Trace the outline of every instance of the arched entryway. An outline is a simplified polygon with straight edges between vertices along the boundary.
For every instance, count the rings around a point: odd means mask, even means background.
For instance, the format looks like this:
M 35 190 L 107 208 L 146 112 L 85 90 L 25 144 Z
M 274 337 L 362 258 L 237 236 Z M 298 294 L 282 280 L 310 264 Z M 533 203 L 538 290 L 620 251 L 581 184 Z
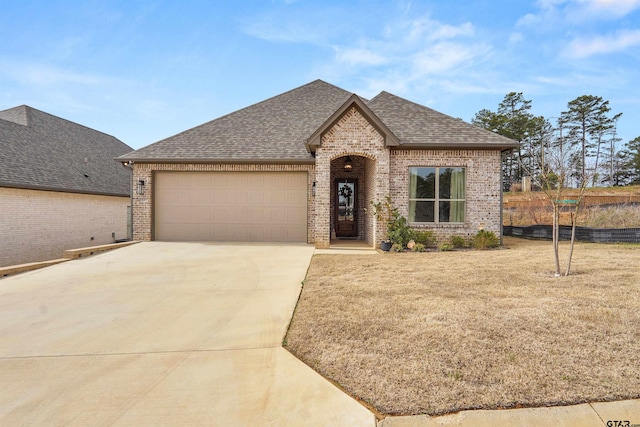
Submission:
M 376 162 L 372 159 L 355 154 L 346 154 L 331 160 L 330 177 L 330 188 L 331 242 L 337 242 L 351 240 L 359 240 L 374 246 L 374 218 L 366 211 L 374 197 L 375 173 Z

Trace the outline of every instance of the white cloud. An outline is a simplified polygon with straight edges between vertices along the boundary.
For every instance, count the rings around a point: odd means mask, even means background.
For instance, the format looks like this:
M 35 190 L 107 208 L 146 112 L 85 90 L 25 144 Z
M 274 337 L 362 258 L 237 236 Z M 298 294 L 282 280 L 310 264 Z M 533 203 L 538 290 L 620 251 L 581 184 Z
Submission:
M 417 19 L 409 24 L 410 29 L 407 38 L 408 41 L 427 40 L 433 41 L 438 40 L 445 40 L 463 36 L 472 36 L 475 30 L 472 24 L 468 22 L 462 24 L 458 26 L 454 26 L 438 22 L 427 18 Z
M 79 73 L 48 65 L 29 63 L 5 62 L 0 64 L 0 73 L 5 75 L 12 80 L 24 85 L 51 86 L 61 84 L 94 85 L 99 85 L 114 81 L 113 79 L 89 73 Z
M 514 32 L 512 33 L 511 33 L 508 40 L 508 44 L 510 45 L 514 45 L 519 43 L 523 41 L 524 39 L 522 33 L 518 32 Z
M 492 47 L 475 39 L 473 25 L 466 23 L 456 26 L 446 25 L 427 19 L 414 20 L 416 21 L 398 23 L 394 26 L 387 26 L 379 38 L 360 39 L 355 46 L 346 46 L 334 47 L 336 54 L 331 62 L 323 65 L 322 76 L 329 76 L 336 81 L 355 76 L 362 76 L 360 80 L 365 82 L 363 88 L 358 88 L 363 96 L 373 96 L 380 90 L 385 90 L 400 94 L 406 94 L 413 88 L 420 86 L 428 86 L 441 79 L 461 75 L 463 71 L 488 54 Z
M 576 0 L 576 4 L 582 6 L 588 14 L 595 16 L 601 16 L 604 14 L 610 17 L 617 18 L 625 16 L 634 10 L 640 8 L 640 0 Z
M 269 19 L 263 19 L 248 23 L 243 26 L 243 31 L 249 35 L 257 38 L 272 42 L 312 43 L 316 43 L 320 41 L 317 35 L 311 29 L 295 23 L 290 23 L 283 25 Z
M 613 35 L 599 36 L 589 38 L 585 37 L 577 38 L 571 41 L 565 50 L 565 55 L 574 58 L 583 58 L 600 54 L 608 54 L 623 51 L 629 48 L 640 44 L 640 30 L 628 30 L 624 31 L 620 31 Z
M 462 44 L 443 42 L 428 47 L 422 51 L 415 54 L 411 61 L 414 67 L 414 76 L 423 76 L 431 74 L 443 74 L 469 64 L 478 56 L 485 54 L 490 48 L 478 45 L 474 46 L 466 46 Z
M 380 54 L 364 48 L 334 47 L 336 53 L 335 60 L 340 63 L 350 66 L 371 66 L 380 65 L 386 63 L 387 59 Z
M 563 28 L 568 22 L 574 24 L 587 24 L 594 21 L 613 20 L 619 19 L 640 8 L 640 0 L 539 0 L 536 4 L 539 10 L 535 13 L 530 13 L 525 15 L 519 19 L 516 25 L 522 27 L 529 27 L 538 29 L 554 29 Z

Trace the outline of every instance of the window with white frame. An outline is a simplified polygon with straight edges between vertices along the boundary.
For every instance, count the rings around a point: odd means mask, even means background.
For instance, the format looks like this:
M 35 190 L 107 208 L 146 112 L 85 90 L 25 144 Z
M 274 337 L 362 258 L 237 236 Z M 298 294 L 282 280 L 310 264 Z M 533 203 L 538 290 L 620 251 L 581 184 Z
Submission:
M 461 167 L 410 167 L 409 172 L 409 222 L 418 223 L 463 223 L 465 219 L 466 185 L 465 168 Z

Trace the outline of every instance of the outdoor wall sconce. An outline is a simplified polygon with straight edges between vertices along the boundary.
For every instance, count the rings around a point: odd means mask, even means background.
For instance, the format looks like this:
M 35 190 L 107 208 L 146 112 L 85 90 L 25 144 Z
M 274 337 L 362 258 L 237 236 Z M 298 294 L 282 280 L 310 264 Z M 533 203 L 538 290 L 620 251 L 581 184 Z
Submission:
M 312 196 L 315 197 L 316 193 L 316 184 L 315 180 L 312 184 Z
M 353 169 L 353 164 L 352 160 L 350 156 L 346 156 L 345 161 L 344 167 L 344 171 L 349 172 Z
M 137 187 L 137 194 L 142 195 L 144 195 L 145 187 L 145 181 L 142 179 L 141 178 L 138 182 Z

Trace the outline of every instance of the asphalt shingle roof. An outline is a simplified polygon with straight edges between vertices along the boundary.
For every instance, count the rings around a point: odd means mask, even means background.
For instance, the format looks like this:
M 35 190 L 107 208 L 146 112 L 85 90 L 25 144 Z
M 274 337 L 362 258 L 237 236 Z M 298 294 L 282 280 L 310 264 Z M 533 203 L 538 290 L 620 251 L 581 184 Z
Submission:
M 120 160 L 169 162 L 280 161 L 294 161 L 313 162 L 313 157 L 304 144 L 353 94 L 323 81 L 317 80 L 310 83 L 188 130 L 122 156 Z M 400 141 L 400 147 L 439 147 L 446 148 L 468 146 L 506 148 L 517 146 L 514 141 L 383 91 L 370 101 L 360 98 Z
M 322 81 L 318 80 L 206 123 L 145 147 L 121 157 L 127 160 L 157 159 L 170 161 L 226 160 L 236 161 L 251 160 L 313 161 L 312 157 L 305 147 L 306 139 L 336 110 L 350 97 L 351 93 Z
M 28 188 L 82 193 L 129 196 L 130 192 L 130 170 L 113 158 L 131 151 L 130 147 L 114 137 L 24 105 L 0 112 L 0 186 L 7 187 Z
M 497 148 L 504 146 L 515 146 L 517 142 L 492 132 L 488 131 L 457 118 L 452 117 L 424 106 L 383 91 L 366 104 L 384 124 L 399 138 L 401 146 L 445 146 L 450 145 L 454 146 L 461 145 L 469 146 L 478 145 L 488 146 L 495 144 Z

